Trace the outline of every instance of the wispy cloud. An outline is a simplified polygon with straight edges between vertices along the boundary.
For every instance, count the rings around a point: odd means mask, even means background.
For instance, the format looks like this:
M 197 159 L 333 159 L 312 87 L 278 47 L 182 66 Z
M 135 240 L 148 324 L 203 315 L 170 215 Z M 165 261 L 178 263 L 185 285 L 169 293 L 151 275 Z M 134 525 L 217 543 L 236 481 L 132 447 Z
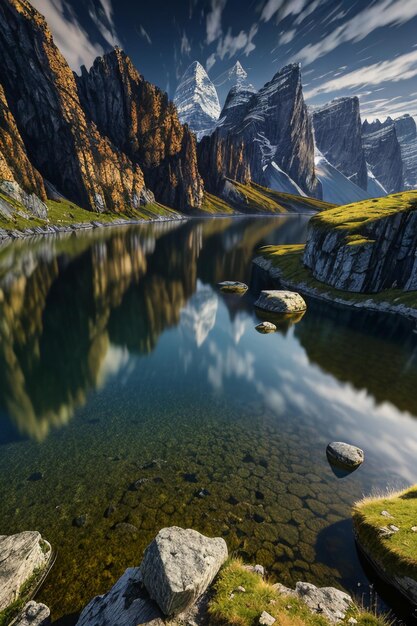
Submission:
M 279 45 L 285 45 L 291 42 L 294 38 L 296 34 L 296 30 L 295 29 L 291 29 L 291 30 L 284 31 L 280 36 L 279 41 Z
M 366 85 L 378 85 L 387 81 L 397 82 L 410 79 L 417 76 L 417 50 L 401 55 L 392 60 L 381 61 L 358 69 L 330 80 L 306 92 L 305 97 L 311 98 L 322 93 L 330 93 L 351 88 L 362 87 Z
M 224 9 L 226 5 L 227 0 L 211 0 L 210 10 L 207 15 L 206 20 L 206 43 L 210 44 L 217 40 L 222 34 L 222 14 Z
M 242 30 L 235 36 L 233 36 L 230 28 L 225 36 L 220 38 L 217 48 L 217 54 L 222 60 L 227 56 L 229 59 L 239 52 L 241 52 L 247 57 L 256 47 L 253 40 L 258 31 L 258 24 L 253 23 L 248 33 Z
M 261 12 L 261 20 L 266 22 L 276 15 L 278 21 L 290 15 L 301 15 L 303 11 L 306 17 L 317 8 L 320 0 L 313 2 L 314 7 L 309 13 L 307 6 L 309 4 L 309 0 L 267 0 Z
M 140 25 L 139 26 L 139 33 L 142 38 L 150 45 L 152 45 L 152 40 L 150 36 L 142 24 Z
M 377 29 L 386 26 L 400 25 L 409 21 L 417 15 L 417 4 L 416 0 L 381 0 L 361 11 L 349 20 L 336 28 L 329 34 L 314 44 L 309 44 L 294 55 L 294 60 L 303 62 L 305 64 L 311 63 L 330 52 L 342 44 L 348 42 L 356 42 L 363 39 L 372 32 Z
M 111 0 L 99 0 L 89 8 L 89 15 L 103 38 L 109 46 L 121 45 L 117 36 L 114 22 L 112 5 Z
M 183 34 L 181 38 L 181 46 L 180 44 L 181 54 L 184 55 L 189 56 L 191 51 L 191 45 L 185 31 L 183 31 Z
M 78 70 L 82 64 L 89 66 L 92 64 L 95 58 L 104 52 L 103 48 L 100 44 L 92 42 L 88 34 L 79 22 L 73 8 L 63 0 L 50 0 L 46 2 L 43 0 L 31 0 L 32 5 L 39 10 L 45 17 L 52 32 L 56 44 L 59 48 L 73 70 Z

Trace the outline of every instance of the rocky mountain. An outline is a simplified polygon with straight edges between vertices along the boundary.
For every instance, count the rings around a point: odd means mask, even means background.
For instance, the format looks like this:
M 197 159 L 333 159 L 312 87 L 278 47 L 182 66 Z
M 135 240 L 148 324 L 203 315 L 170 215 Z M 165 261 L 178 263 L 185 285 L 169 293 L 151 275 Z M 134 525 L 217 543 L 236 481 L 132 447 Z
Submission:
M 168 100 L 168 95 L 147 81 L 140 75 L 127 55 L 118 47 L 111 52 L 96 59 L 89 72 L 83 66 L 81 76 L 76 76 L 80 101 L 88 119 L 96 124 L 100 132 L 111 140 L 114 145 L 141 167 L 147 187 L 152 190 L 157 201 L 180 210 L 187 212 L 201 205 L 203 190 L 202 181 L 198 173 L 195 139 L 189 129 L 181 124 L 174 104 Z
M 69 198 L 81 206 L 99 212 L 109 209 L 123 211 L 128 207 L 136 207 L 141 203 L 145 189 L 143 174 L 139 166 L 132 164 L 128 157 L 115 148 L 108 139 L 100 134 L 95 125 L 87 120 L 79 99 L 75 79 L 66 61 L 55 45 L 52 36 L 44 19 L 26 0 L 4 0 L 0 7 L 0 79 L 11 111 L 15 119 L 31 162 L 41 175 L 54 185 Z
M 198 139 L 206 135 L 211 133 L 219 117 L 220 111 L 220 105 L 216 89 L 202 65 L 197 60 L 187 68 L 178 85 L 174 97 L 174 102 L 177 108 L 180 121 L 184 124 L 188 124 L 189 128 L 196 133 Z
M 315 175 L 314 168 L 314 141 L 311 121 L 303 97 L 300 68 L 299 64 L 291 64 L 278 71 L 271 81 L 267 83 L 256 94 L 249 90 L 234 89 L 227 99 L 221 117 L 221 123 L 212 135 L 203 139 L 199 148 L 199 163 L 200 171 L 210 190 L 218 192 L 225 177 L 234 178 L 240 181 L 251 181 L 268 186 L 271 182 L 265 173 L 268 165 L 274 163 L 297 185 L 308 195 L 320 196 L 320 184 Z M 231 106 L 235 101 L 237 105 Z
M 359 101 L 358 97 L 343 97 L 334 100 L 320 107 L 314 109 L 312 113 L 315 139 L 317 147 L 323 156 L 342 174 L 356 185 L 365 190 L 367 189 L 367 167 L 362 142 L 362 127 L 360 114 Z
M 320 181 L 322 188 L 322 199 L 327 202 L 342 205 L 366 199 L 371 197 L 371 192 L 360 187 L 347 177 L 321 154 L 316 148 L 315 165 L 315 169 L 316 175 Z M 383 192 L 382 187 L 380 193 L 377 192 L 373 195 L 387 195 Z M 372 181 L 376 180 L 373 177 Z
M 415 119 L 407 114 L 393 120 L 395 127 L 398 140 L 400 144 L 403 167 L 404 189 L 417 189 L 417 131 Z
M 230 90 L 236 87 L 254 89 L 248 80 L 248 74 L 239 61 L 237 61 L 233 67 L 227 70 L 213 80 L 221 105 L 224 106 L 226 100 Z
M 363 136 L 363 144 L 366 160 L 373 174 L 383 186 L 387 193 L 393 193 L 398 192 L 404 189 L 403 165 L 400 145 L 395 126 L 392 122 L 382 123 L 378 120 L 371 123 L 365 121 L 362 126 Z

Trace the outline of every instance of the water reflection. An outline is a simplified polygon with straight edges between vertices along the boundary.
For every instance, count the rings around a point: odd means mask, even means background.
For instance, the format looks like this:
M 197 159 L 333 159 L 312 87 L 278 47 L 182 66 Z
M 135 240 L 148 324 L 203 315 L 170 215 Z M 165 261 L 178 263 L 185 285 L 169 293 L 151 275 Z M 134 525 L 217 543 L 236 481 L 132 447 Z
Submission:
M 40 441 L 47 436 L 50 428 L 67 424 L 76 408 L 84 404 L 89 391 L 102 385 L 111 361 L 113 370 L 126 359 L 126 351 L 145 355 L 154 350 L 161 332 L 180 323 L 195 337 L 197 347 L 202 344 L 215 322 L 218 296 L 208 288 L 197 290 L 197 277 L 215 284 L 226 272 L 238 280 L 245 278 L 255 248 L 275 230 L 294 230 L 294 221 L 282 219 L 256 223 L 246 220 L 209 220 L 184 224 L 175 223 L 59 238 L 16 243 L 1 250 L 0 263 L 0 408 L 3 423 L 10 418 L 13 431 Z M 0 441 L 11 438 L 10 424 L 6 424 L 0 434 Z

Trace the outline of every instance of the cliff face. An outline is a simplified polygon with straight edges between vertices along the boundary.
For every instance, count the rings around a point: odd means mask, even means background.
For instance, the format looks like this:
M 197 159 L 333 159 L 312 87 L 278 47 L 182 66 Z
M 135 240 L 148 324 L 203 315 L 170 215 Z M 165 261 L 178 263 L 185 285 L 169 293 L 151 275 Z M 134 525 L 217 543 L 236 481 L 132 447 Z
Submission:
M 417 189 L 417 130 L 414 118 L 409 115 L 405 115 L 394 120 L 394 123 L 398 140 L 400 144 L 403 165 L 404 189 Z
M 188 128 L 181 125 L 175 107 L 164 92 L 148 82 L 139 74 L 128 57 L 117 48 L 110 53 L 97 59 L 89 72 L 83 68 L 81 77 L 76 77 L 81 104 L 89 119 L 95 123 L 102 134 L 106 136 L 135 163 L 139 165 L 143 171 L 146 184 L 154 193 L 157 200 L 174 208 L 186 211 L 201 206 L 203 190 L 201 178 L 198 174 L 195 140 Z
M 231 176 L 231 171 L 238 169 L 244 176 L 259 184 L 268 184 L 263 172 L 269 164 L 274 163 L 281 169 L 308 195 L 320 195 L 320 186 L 314 172 L 314 143 L 311 123 L 303 97 L 299 64 L 293 64 L 282 69 L 259 92 L 252 94 L 245 92 L 239 103 L 239 107 L 231 107 L 230 98 L 220 119 L 226 118 L 209 139 L 210 146 L 205 143 L 200 152 L 200 170 L 203 176 L 207 169 L 207 162 L 204 157 L 208 154 L 217 155 L 223 151 L 218 145 L 226 144 L 234 147 L 224 163 L 217 160 L 217 177 Z M 244 161 L 244 167 L 237 167 L 236 159 Z M 231 98 L 236 98 L 236 94 L 231 94 Z
M 362 144 L 362 128 L 359 105 L 359 100 L 356 96 L 336 99 L 323 106 L 313 110 L 313 122 L 316 145 L 325 158 L 339 171 L 350 180 L 363 189 L 367 190 L 367 170 L 365 156 Z
M 394 193 L 404 189 L 403 166 L 400 144 L 398 140 L 395 127 L 391 120 L 387 123 L 382 124 L 378 120 L 370 124 L 366 121 L 363 125 L 363 144 L 366 160 L 370 167 L 373 174 L 382 185 L 388 193 Z
M 0 67 L 0 81 L 3 85 L 7 100 L 15 119 L 31 162 L 39 172 L 69 198 L 82 206 L 98 211 L 109 209 L 120 211 L 139 204 L 144 187 L 144 181 L 141 169 L 111 145 L 108 139 L 100 135 L 95 125 L 87 121 L 79 101 L 74 75 L 53 41 L 52 36 L 43 17 L 25 0 L 4 0 L 0 6 L 0 53 L 2 60 Z
M 46 193 L 42 178 L 38 171 L 34 168 L 29 160 L 24 144 L 19 132 L 14 118 L 8 106 L 4 91 L 0 84 L 0 191 L 20 202 L 32 214 L 39 217 L 46 217 L 46 207 L 43 202 L 46 198 Z M 10 209 L 1 203 L 0 213 L 7 214 Z
M 304 255 L 304 264 L 310 268 L 315 278 L 338 289 L 354 292 L 371 293 L 394 287 L 409 290 L 417 290 L 417 192 L 404 192 L 404 193 L 336 208 L 313 217 L 309 225 L 308 235 Z

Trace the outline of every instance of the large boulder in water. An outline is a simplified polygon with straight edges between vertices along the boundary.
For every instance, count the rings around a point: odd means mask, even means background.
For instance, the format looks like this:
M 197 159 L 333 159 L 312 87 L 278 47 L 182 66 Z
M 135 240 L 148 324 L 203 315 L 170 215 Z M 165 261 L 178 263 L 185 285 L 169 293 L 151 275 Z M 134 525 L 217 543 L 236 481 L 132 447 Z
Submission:
M 301 295 L 296 292 L 281 290 L 262 290 L 254 306 L 263 310 L 275 313 L 298 313 L 306 310 L 307 306 Z
M 6 536 L 0 536 L 0 611 L 4 609 L 14 602 L 19 596 L 20 589 L 38 571 L 46 567 L 50 557 L 51 551 L 51 547 L 46 541 L 42 540 L 40 533 L 33 531 L 27 531 L 18 534 Z
M 329 462 L 338 467 L 348 470 L 353 470 L 363 463 L 364 459 L 364 452 L 360 448 L 343 442 L 333 442 L 328 444 L 326 452 Z
M 145 551 L 144 558 L 140 568 L 143 582 L 151 598 L 155 600 L 164 614 L 168 616 L 177 615 L 187 609 L 208 587 L 227 558 L 228 554 L 226 543 L 222 538 L 208 538 L 194 530 L 190 529 L 185 530 L 178 527 L 169 527 L 161 530 Z

